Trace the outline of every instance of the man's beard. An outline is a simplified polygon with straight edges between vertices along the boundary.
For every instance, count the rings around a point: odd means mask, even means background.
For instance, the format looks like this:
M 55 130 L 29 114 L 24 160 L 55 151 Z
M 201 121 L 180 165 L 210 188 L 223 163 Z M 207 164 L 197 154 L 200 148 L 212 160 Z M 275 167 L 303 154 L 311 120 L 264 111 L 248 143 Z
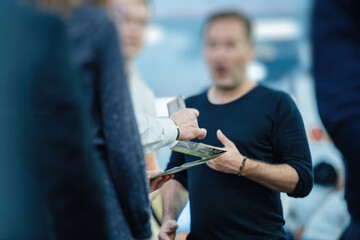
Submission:
M 241 85 L 243 84 L 244 80 L 244 78 L 240 78 L 242 79 L 231 79 L 231 80 L 230 84 L 223 85 L 221 84 L 215 84 L 215 87 L 220 90 L 225 91 L 229 91 L 233 90 L 237 88 Z

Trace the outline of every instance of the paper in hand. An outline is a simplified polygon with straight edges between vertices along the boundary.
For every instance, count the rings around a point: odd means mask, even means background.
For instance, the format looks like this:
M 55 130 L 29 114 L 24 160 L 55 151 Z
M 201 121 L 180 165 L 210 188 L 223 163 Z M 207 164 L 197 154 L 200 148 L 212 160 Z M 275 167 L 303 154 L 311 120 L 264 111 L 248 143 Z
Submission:
M 169 115 L 170 116 L 175 113 L 181 110 L 182 109 L 186 108 L 185 102 L 183 98 L 183 97 L 180 96 L 178 97 L 172 101 L 167 104 L 168 111 Z
M 208 145 L 203 144 L 190 141 L 181 141 L 183 142 L 178 142 L 175 146 L 171 148 L 171 150 L 182 153 L 194 156 L 200 157 L 203 158 L 196 161 L 195 161 L 183 164 L 180 166 L 172 168 L 166 171 L 151 178 L 152 179 L 162 176 L 164 176 L 177 173 L 178 172 L 183 171 L 188 169 L 205 163 L 227 152 L 219 148 Z

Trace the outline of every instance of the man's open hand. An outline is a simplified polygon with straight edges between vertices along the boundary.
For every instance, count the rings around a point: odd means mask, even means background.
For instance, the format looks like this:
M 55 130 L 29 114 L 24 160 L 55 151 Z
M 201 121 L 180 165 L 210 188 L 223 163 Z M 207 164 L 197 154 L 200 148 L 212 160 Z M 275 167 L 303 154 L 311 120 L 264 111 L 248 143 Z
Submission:
M 207 165 L 214 170 L 226 173 L 237 174 L 241 165 L 243 158 L 243 156 L 239 151 L 233 142 L 228 139 L 219 129 L 217 132 L 217 136 L 219 140 L 224 146 L 223 150 L 227 151 L 227 152 L 216 158 L 211 161 L 207 162 Z

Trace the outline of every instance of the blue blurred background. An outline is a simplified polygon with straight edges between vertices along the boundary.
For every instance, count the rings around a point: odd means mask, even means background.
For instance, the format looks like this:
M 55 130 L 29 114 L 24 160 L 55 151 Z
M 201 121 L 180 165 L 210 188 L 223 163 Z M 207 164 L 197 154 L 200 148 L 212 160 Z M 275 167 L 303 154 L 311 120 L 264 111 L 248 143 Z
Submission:
M 154 0 L 152 4 L 152 19 L 148 34 L 148 42 L 142 53 L 137 60 L 137 66 L 145 80 L 155 92 L 157 97 L 168 97 L 182 94 L 186 96 L 195 94 L 209 85 L 209 78 L 206 67 L 202 59 L 202 28 L 205 19 L 211 12 L 222 9 L 238 9 L 246 13 L 254 21 L 254 39 L 258 57 L 251 71 L 257 80 L 262 80 L 265 84 L 280 85 L 283 78 L 293 76 L 295 71 L 309 71 L 309 59 L 307 55 L 308 38 L 309 0 L 274 0 L 270 2 L 266 0 L 200 0 L 196 1 L 184 0 Z

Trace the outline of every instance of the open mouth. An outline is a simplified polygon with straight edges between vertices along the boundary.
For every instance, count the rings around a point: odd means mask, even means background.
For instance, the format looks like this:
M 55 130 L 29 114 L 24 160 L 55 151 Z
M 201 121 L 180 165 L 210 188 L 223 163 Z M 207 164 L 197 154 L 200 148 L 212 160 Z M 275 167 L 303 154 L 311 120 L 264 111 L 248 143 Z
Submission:
M 219 65 L 215 66 L 215 74 L 217 78 L 224 78 L 228 76 L 229 72 L 228 68 L 226 66 L 222 65 Z

